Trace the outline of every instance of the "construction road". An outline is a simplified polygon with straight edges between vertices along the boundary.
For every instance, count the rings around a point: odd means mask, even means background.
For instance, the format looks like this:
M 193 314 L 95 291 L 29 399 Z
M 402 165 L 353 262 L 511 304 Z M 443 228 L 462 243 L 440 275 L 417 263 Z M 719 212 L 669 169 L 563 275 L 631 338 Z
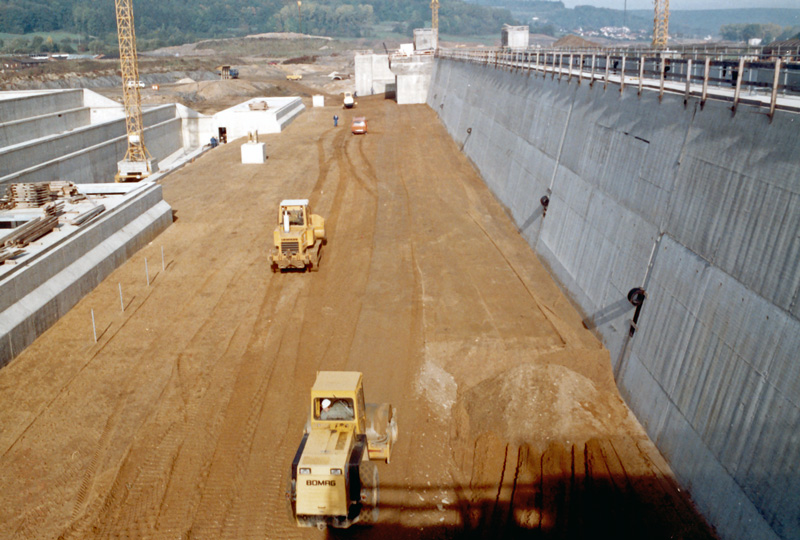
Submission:
M 280 135 L 261 135 L 269 154 L 266 165 L 241 165 L 239 140 L 210 151 L 163 180 L 164 197 L 176 212 L 174 225 L 116 271 L 0 373 L 0 539 L 162 538 L 166 539 L 347 538 L 714 538 L 672 479 L 669 469 L 620 398 L 613 381 L 607 352 L 589 331 L 428 106 L 401 106 L 378 97 L 360 98 L 357 109 L 309 108 Z M 320 370 L 362 370 L 367 401 L 390 401 L 398 410 L 399 440 L 390 465 L 379 464 L 381 508 L 377 525 L 333 532 L 296 528 L 287 512 L 284 485 L 307 418 L 309 388 Z M 314 212 L 326 218 L 327 241 L 318 273 L 272 273 L 267 262 L 280 199 L 309 197 Z M 368 117 L 369 135 L 351 136 L 348 122 L 355 114 Z M 99 340 L 92 340 L 92 309 Z

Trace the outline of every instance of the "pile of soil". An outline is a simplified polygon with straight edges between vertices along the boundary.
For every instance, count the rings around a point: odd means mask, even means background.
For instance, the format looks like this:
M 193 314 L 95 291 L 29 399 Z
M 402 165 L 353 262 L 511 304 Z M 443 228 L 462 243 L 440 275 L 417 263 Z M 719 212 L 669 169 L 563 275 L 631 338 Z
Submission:
M 553 45 L 554 47 L 569 48 L 601 48 L 600 44 L 588 40 L 576 35 L 566 35 L 556 41 Z

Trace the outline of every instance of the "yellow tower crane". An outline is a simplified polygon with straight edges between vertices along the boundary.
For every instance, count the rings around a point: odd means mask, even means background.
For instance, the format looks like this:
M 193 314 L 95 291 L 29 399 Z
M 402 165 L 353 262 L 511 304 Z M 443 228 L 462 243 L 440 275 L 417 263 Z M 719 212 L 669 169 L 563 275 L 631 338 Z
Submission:
M 115 0 L 116 13 L 123 91 L 123 101 L 125 113 L 127 136 L 127 149 L 124 159 L 118 163 L 118 172 L 115 176 L 116 182 L 139 181 L 150 175 L 153 171 L 153 161 L 144 144 L 142 115 L 137 53 L 134 26 L 132 0 Z
M 439 0 L 432 0 L 430 5 L 432 12 L 432 29 L 438 32 L 439 20 L 438 14 L 439 6 Z
M 666 48 L 668 39 L 669 13 L 669 0 L 654 0 L 654 23 L 653 40 L 652 44 L 654 48 Z

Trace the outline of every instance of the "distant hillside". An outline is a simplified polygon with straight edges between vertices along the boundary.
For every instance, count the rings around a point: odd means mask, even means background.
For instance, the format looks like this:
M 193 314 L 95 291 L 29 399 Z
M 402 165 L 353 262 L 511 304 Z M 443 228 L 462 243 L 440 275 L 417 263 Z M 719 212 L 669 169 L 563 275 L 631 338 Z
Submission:
M 608 26 L 626 26 L 634 31 L 652 31 L 653 17 L 653 10 L 628 10 L 626 14 L 623 10 L 583 6 L 567 9 L 562 1 L 534 0 L 466 0 L 479 5 L 507 8 L 514 17 L 530 25 L 532 30 L 541 32 L 570 33 L 579 30 L 595 30 Z M 753 8 L 748 9 L 692 10 L 671 10 L 670 15 L 670 34 L 691 37 L 720 36 L 720 30 L 724 25 L 757 23 L 779 25 L 782 29 L 771 38 L 788 37 L 800 31 L 800 9 L 770 8 Z
M 374 23 L 391 22 L 397 32 L 410 33 L 411 29 L 431 24 L 430 0 L 303 0 L 300 15 L 295 0 L 199 0 L 192 2 L 185 0 L 134 0 L 134 8 L 137 39 L 142 49 L 179 44 L 206 37 L 232 37 L 257 33 L 290 31 L 329 36 L 352 37 L 370 36 Z M 0 0 L 0 34 L 22 34 L 63 31 L 80 35 L 85 38 L 65 45 L 102 49 L 114 46 L 116 38 L 115 8 L 113 0 Z M 513 23 L 514 19 L 508 10 L 477 5 L 459 0 L 441 0 L 440 32 L 452 35 L 471 35 L 498 33 L 503 23 Z M 5 52 L 27 52 L 34 44 L 24 38 L 14 38 L 0 44 Z M 50 50 L 64 46 L 45 39 L 38 42 L 35 49 Z
M 789 27 L 800 27 L 800 9 L 764 8 L 754 8 L 750 9 L 698 10 L 679 10 L 670 12 L 670 26 L 693 29 L 698 33 L 704 33 L 718 36 L 721 27 L 730 24 L 749 24 L 753 23 L 766 24 L 775 24 L 784 28 Z M 653 12 L 649 10 L 636 10 L 628 12 L 637 16 L 652 18 Z

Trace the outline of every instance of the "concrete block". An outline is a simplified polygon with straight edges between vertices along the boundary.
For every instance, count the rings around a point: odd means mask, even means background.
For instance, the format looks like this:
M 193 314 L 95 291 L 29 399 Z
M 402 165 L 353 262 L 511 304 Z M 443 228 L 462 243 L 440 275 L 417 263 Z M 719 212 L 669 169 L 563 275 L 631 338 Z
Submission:
M 414 44 L 414 51 L 432 51 L 436 49 L 438 45 L 438 30 L 431 28 L 418 28 L 413 30 Z
M 313 107 L 324 107 L 324 96 L 322 95 L 315 95 L 313 96 L 312 97 L 312 103 Z
M 243 164 L 261 164 L 265 163 L 267 156 L 265 143 L 247 142 L 241 146 L 241 158 Z
M 506 24 L 504 24 L 501 30 L 501 45 L 504 47 L 524 49 L 528 47 L 529 43 L 530 31 L 529 26 L 513 26 Z
M 387 54 L 360 54 L 355 56 L 354 60 L 355 70 L 355 90 L 357 94 L 363 96 L 384 93 L 391 91 L 396 91 L 396 75 L 390 70 L 389 63 L 389 58 Z
M 216 136 L 218 129 L 224 127 L 227 131 L 227 138 L 229 142 L 255 131 L 262 133 L 278 133 L 299 114 L 305 109 L 301 99 L 297 97 L 282 97 L 268 98 L 262 97 L 252 99 L 215 114 L 213 118 L 213 132 Z M 249 103 L 257 101 L 265 101 L 269 104 L 267 110 L 250 110 Z
M 433 55 L 413 55 L 411 56 L 402 56 L 393 58 L 390 63 L 390 68 L 395 75 L 397 82 L 396 99 L 398 104 L 415 104 L 426 103 L 433 66 Z

